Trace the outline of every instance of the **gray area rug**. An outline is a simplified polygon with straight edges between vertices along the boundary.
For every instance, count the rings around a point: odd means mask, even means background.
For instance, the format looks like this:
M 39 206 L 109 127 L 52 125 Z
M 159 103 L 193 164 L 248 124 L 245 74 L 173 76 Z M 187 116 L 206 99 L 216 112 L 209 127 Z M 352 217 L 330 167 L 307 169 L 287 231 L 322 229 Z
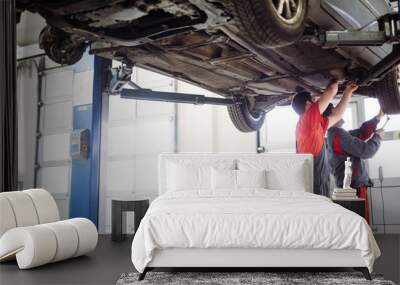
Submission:
M 168 284 L 174 285 L 197 284 L 228 285 L 243 285 L 252 284 L 281 285 L 316 284 L 333 285 L 356 285 L 360 284 L 377 285 L 396 285 L 391 281 L 384 280 L 381 276 L 374 276 L 372 281 L 366 280 L 361 273 L 355 272 L 320 272 L 316 273 L 308 272 L 280 272 L 278 273 L 270 272 L 184 272 L 148 272 L 144 280 L 138 282 L 138 273 L 133 273 L 123 274 L 115 285 L 140 285 L 155 284 L 159 285 Z

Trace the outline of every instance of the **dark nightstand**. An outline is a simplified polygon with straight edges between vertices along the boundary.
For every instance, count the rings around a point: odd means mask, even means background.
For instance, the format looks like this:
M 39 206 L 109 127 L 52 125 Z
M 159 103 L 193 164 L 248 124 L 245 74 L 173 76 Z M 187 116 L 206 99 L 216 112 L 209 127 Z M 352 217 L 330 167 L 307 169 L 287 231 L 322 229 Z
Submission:
M 332 199 L 333 202 L 338 204 L 347 209 L 352 211 L 365 218 L 365 199 L 359 198 L 355 199 Z
M 112 200 L 112 241 L 122 241 L 126 238 L 126 234 L 123 233 L 126 227 L 126 223 L 123 219 L 123 212 L 133 211 L 135 215 L 135 222 L 134 220 L 135 228 L 135 233 L 138 228 L 140 223 L 146 212 L 149 206 L 149 202 L 148 198 L 143 200 L 133 200 L 129 201 L 117 200 Z

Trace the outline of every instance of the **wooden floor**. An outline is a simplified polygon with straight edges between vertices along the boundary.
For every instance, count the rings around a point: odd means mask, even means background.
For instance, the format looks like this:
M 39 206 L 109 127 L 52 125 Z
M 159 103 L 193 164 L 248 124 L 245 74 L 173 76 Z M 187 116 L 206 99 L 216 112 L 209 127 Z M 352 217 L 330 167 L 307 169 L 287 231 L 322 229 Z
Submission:
M 135 271 L 130 258 L 130 251 L 132 238 L 128 238 L 126 241 L 119 243 L 112 242 L 110 235 L 100 235 L 98 245 L 95 251 L 88 255 L 72 259 L 27 270 L 19 270 L 16 262 L 0 263 L 0 285 L 31 284 L 81 284 L 115 284 L 122 273 Z

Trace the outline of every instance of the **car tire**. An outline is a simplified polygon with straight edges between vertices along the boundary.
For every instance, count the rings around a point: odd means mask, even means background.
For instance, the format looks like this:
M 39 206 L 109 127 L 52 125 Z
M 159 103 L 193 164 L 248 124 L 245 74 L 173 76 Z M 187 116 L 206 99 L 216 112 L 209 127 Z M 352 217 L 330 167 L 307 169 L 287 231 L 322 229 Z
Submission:
M 86 45 L 82 43 L 74 43 L 70 36 L 70 35 L 59 29 L 50 26 L 46 26 L 41 32 L 39 38 L 39 44 L 40 48 L 45 50 L 47 56 L 56 63 L 70 65 L 74 64 L 79 61 L 82 57 L 86 49 Z
M 241 31 L 245 34 L 256 44 L 261 47 L 270 48 L 284 46 L 288 45 L 294 42 L 303 34 L 307 10 L 307 0 L 232 0 L 232 10 L 238 26 Z M 294 16 L 288 14 L 289 10 L 294 13 Z M 283 4 L 283 10 L 279 9 Z
M 253 132 L 259 130 L 262 126 L 264 122 L 265 118 L 265 112 L 256 112 L 250 110 L 248 100 L 244 99 L 241 104 L 237 104 L 226 107 L 228 108 L 228 112 L 232 122 L 237 129 L 242 132 Z
M 373 94 L 375 95 L 379 102 L 383 112 L 387 114 L 400 114 L 400 65 L 397 68 L 387 74 L 382 80 L 378 82 L 373 85 Z

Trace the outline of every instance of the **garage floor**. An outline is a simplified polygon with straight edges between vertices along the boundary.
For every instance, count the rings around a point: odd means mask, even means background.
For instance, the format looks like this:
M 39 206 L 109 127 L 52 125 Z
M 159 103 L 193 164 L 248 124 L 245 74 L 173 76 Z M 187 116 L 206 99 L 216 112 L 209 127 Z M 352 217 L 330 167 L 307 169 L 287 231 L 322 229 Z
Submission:
M 15 262 L 11 262 L 0 264 L 0 285 L 19 284 L 89 284 L 115 284 L 122 273 L 135 271 L 130 259 L 130 250 L 132 238 L 128 238 L 122 243 L 111 242 L 111 235 L 100 235 L 98 245 L 95 251 L 87 256 L 84 256 L 28 270 L 19 270 Z
M 15 262 L 11 262 L 0 264 L 0 285 L 42 284 L 115 284 L 122 273 L 135 271 L 130 259 L 130 252 L 132 237 L 128 237 L 125 241 L 120 243 L 112 242 L 110 235 L 100 235 L 97 249 L 89 255 L 44 266 L 29 270 L 19 270 Z M 382 252 L 382 256 L 376 261 L 375 268 L 375 273 L 383 274 L 386 279 L 398 282 L 399 267 L 398 257 L 397 253 L 400 245 L 398 237 L 393 236 L 376 236 L 377 241 Z M 397 247 L 397 251 L 392 249 Z

